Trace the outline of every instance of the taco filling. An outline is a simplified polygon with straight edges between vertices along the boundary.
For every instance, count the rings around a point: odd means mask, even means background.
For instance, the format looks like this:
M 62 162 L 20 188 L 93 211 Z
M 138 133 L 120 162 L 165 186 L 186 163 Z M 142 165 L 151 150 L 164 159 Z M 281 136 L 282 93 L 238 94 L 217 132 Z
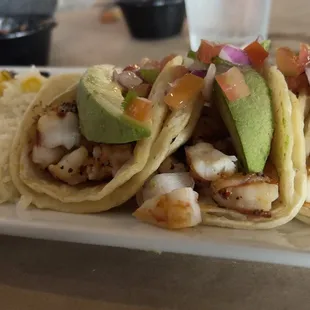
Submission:
M 271 218 L 277 210 L 277 202 L 279 202 L 279 180 L 278 173 L 270 155 L 275 123 L 272 106 L 271 92 L 262 74 L 268 54 L 269 41 L 254 42 L 242 49 L 229 45 L 219 45 L 203 40 L 197 52 L 190 51 L 188 55 L 194 60 L 191 65 L 199 69 L 194 72 L 203 79 L 204 87 L 200 90 L 205 102 L 204 107 L 193 134 L 189 141 L 163 162 L 137 195 L 139 207 L 133 214 L 137 218 L 165 228 L 180 228 L 194 226 L 202 222 L 201 210 L 205 210 L 210 215 L 221 216 L 221 213 L 228 218 L 256 221 Z M 185 80 L 181 92 L 177 87 L 183 80 L 179 80 L 165 97 L 166 104 L 172 109 L 182 109 L 182 98 L 186 98 L 188 91 L 193 89 L 198 83 Z M 178 91 L 178 95 L 174 95 L 173 91 Z
M 108 181 L 112 179 L 120 168 L 132 157 L 135 142 L 124 144 L 109 144 L 97 143 L 86 140 L 79 130 L 79 123 L 78 112 L 76 103 L 72 102 L 70 103 L 64 103 L 55 110 L 51 110 L 40 117 L 37 123 L 36 137 L 33 143 L 31 155 L 31 159 L 38 167 L 47 171 L 54 178 L 70 185 L 74 185 L 89 181 Z
M 104 66 L 95 66 L 88 69 L 78 84 L 76 98 L 68 101 L 49 106 L 38 118 L 36 125 L 36 133 L 29 143 L 31 151 L 29 155 L 36 167 L 50 175 L 50 177 L 70 185 L 75 185 L 87 182 L 110 182 L 121 168 L 133 158 L 136 142 L 151 135 L 152 103 L 148 98 L 152 87 L 163 67 L 163 62 L 152 61 L 144 58 L 140 64 L 131 65 L 122 70 L 115 69 L 111 77 L 107 76 Z
M 310 46 L 301 42 L 299 51 L 297 53 L 293 51 L 287 47 L 281 47 L 276 50 L 276 63 L 278 68 L 282 73 L 285 77 L 288 86 L 291 91 L 297 95 L 301 93 L 305 92 L 309 95 L 310 87 L 309 83 L 310 75 L 310 70 L 309 66 L 310 58 Z
M 35 138 L 31 142 L 31 160 L 37 167 L 46 172 L 53 178 L 70 185 L 75 185 L 90 181 L 95 182 L 101 181 L 108 182 L 113 179 L 121 167 L 133 160 L 136 142 L 151 135 L 151 130 L 153 102 L 149 99 L 152 88 L 161 72 L 170 60 L 177 59 L 176 55 L 172 54 L 159 61 L 155 61 L 148 59 L 143 59 L 140 64 L 130 65 L 121 70 L 114 68 L 112 76 L 107 76 L 104 67 L 96 66 L 89 68 L 79 82 L 76 99 L 56 105 L 51 105 L 37 121 Z M 203 76 L 206 70 L 197 70 L 191 61 L 181 63 L 173 66 L 169 73 L 169 83 L 162 83 L 161 88 L 167 106 L 173 110 L 183 109 L 205 88 Z

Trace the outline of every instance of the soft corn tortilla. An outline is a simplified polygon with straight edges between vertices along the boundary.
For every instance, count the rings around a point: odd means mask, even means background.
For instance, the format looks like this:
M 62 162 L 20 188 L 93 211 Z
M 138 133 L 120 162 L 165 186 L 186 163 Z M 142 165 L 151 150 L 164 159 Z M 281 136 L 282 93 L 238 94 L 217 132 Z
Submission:
M 35 98 L 37 94 L 35 92 L 23 93 L 20 91 L 15 90 L 15 85 L 10 85 L 8 90 L 9 94 L 5 92 L 3 96 L 0 100 L 0 117 L 2 126 L 0 132 L 1 157 L 0 160 L 0 203 L 3 203 L 7 201 L 15 201 L 19 195 L 12 181 L 9 169 L 9 156 L 13 139 L 25 112 L 28 107 Z M 79 75 L 75 74 L 67 75 L 65 82 L 60 86 L 65 90 L 79 79 Z M 54 89 L 59 94 L 57 82 Z M 42 78 L 43 84 L 47 83 L 44 78 Z M 51 76 L 50 81 L 55 80 Z M 30 75 L 33 73 L 30 70 Z
M 34 126 L 38 118 L 47 106 L 74 99 L 76 94 L 76 85 L 53 100 L 48 95 L 48 89 L 40 93 L 35 101 L 27 111 L 23 120 L 22 125 L 14 141 L 13 146 L 14 151 L 10 159 L 10 167 L 14 183 L 23 197 L 23 201 L 27 204 L 31 202 L 38 207 L 52 209 L 66 212 L 81 213 L 91 213 L 104 211 L 119 205 L 127 200 L 136 193 L 137 184 L 133 176 L 138 175 L 148 161 L 150 154 L 157 154 L 161 155 L 162 144 L 169 146 L 172 141 L 187 124 L 190 117 L 193 105 L 187 106 L 187 113 L 175 112 L 169 115 L 163 127 L 164 120 L 168 112 L 168 108 L 163 101 L 166 87 L 173 77 L 171 75 L 173 67 L 182 63 L 182 57 L 177 57 L 168 63 L 158 78 L 151 91 L 150 98 L 153 103 L 152 128 L 152 133 L 150 137 L 137 142 L 134 152 L 134 159 L 129 163 L 122 167 L 112 181 L 106 184 L 92 186 L 86 183 L 84 186 L 75 187 L 57 181 L 48 177 L 44 177 L 33 165 L 28 155 L 29 138 L 34 134 Z M 111 78 L 114 68 L 113 66 L 107 65 Z M 141 180 L 142 186 L 147 176 L 141 175 Z M 170 122 L 171 119 L 177 119 L 177 122 Z M 154 143 L 159 133 L 158 142 Z
M 305 123 L 304 130 L 305 141 L 306 155 L 306 162 L 307 166 L 309 164 L 310 148 L 310 117 L 309 113 L 310 105 L 310 99 L 309 95 L 305 92 L 300 94 L 299 99 L 299 100 L 302 105 L 304 112 L 304 119 Z M 309 204 L 304 204 L 304 205 L 300 210 L 296 218 L 301 221 L 307 224 L 310 224 L 310 209 Z

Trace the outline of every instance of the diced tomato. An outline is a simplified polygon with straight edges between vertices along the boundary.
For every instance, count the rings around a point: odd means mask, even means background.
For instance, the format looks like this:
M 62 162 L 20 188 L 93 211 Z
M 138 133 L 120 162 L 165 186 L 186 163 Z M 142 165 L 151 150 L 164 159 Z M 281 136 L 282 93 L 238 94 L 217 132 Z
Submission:
M 299 57 L 290 49 L 286 47 L 283 47 L 276 50 L 276 63 L 278 68 L 283 74 L 283 75 L 291 77 L 296 77 L 301 73 L 303 72 L 303 69 L 299 61 Z
M 178 55 L 176 54 L 171 54 L 163 58 L 160 62 L 160 69 L 162 70 L 169 61 L 170 61 Z
M 288 87 L 293 93 L 298 94 L 302 91 L 305 90 L 309 91 L 309 84 L 308 79 L 305 73 L 303 73 L 296 77 L 286 77 L 286 80 Z
M 130 101 L 130 102 L 126 108 L 125 110 L 125 114 L 139 121 L 143 122 L 149 120 L 151 116 L 152 106 L 152 102 L 149 100 L 145 98 L 139 97 L 137 97 Z
M 170 108 L 175 109 L 180 109 L 185 107 L 189 103 L 191 99 L 195 98 L 201 91 L 204 85 L 204 80 L 201 78 L 192 74 L 187 74 L 176 81 L 174 86 L 170 89 L 169 93 L 165 96 L 164 101 Z
M 136 93 L 138 97 L 144 97 L 144 98 L 148 97 L 149 94 L 151 89 L 151 85 L 146 83 L 143 83 L 139 85 L 132 88 L 132 90 Z
M 244 48 L 244 50 L 247 54 L 254 68 L 259 68 L 263 66 L 265 60 L 268 56 L 269 54 L 259 42 L 255 41 L 254 41 Z
M 310 63 L 310 46 L 304 43 L 302 43 L 300 44 L 299 61 L 300 65 L 304 68 L 306 67 L 306 65 Z
M 173 67 L 171 71 L 172 71 L 172 77 L 171 82 L 173 82 L 182 77 L 186 74 L 190 72 L 189 71 L 186 67 L 182 65 L 178 65 L 178 66 Z
M 227 96 L 228 100 L 232 102 L 250 95 L 250 90 L 248 86 L 245 81 L 244 76 L 240 70 L 236 67 L 233 67 L 224 73 L 216 76 L 215 78 L 217 82 L 225 94 Z
M 197 56 L 198 60 L 206 64 L 210 64 L 211 63 L 213 58 L 219 55 L 219 54 L 221 50 L 224 45 L 220 45 L 214 44 L 205 40 L 201 40 L 201 43 L 197 52 Z
M 219 56 L 220 53 L 222 49 L 225 45 L 226 44 L 214 44 L 213 53 L 213 57 Z

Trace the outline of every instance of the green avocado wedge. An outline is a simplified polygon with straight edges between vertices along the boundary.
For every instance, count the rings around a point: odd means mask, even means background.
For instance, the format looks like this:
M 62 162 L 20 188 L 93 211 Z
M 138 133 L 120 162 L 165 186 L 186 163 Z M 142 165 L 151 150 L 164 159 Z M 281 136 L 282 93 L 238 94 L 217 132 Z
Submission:
M 88 69 L 82 77 L 78 85 L 77 92 L 77 105 L 81 131 L 87 140 L 99 143 L 119 144 L 137 141 L 150 136 L 151 134 L 150 124 L 137 121 L 125 114 L 122 105 L 124 99 L 122 95 L 120 87 L 116 83 L 112 81 L 112 75 L 115 67 L 108 65 L 96 65 Z
M 264 79 L 259 73 L 252 69 L 247 68 L 243 72 L 245 80 L 251 92 L 249 96 L 230 102 L 225 95 L 219 85 L 215 82 L 214 93 L 214 97 L 216 105 L 232 138 L 239 162 L 244 171 L 253 173 L 262 172 L 270 152 L 274 128 L 274 124 L 270 91 Z

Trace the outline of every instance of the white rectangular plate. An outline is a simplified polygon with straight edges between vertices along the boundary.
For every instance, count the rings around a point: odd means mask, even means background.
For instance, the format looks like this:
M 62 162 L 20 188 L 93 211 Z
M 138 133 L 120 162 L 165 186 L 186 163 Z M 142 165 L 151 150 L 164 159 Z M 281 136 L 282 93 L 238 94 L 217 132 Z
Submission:
M 171 252 L 200 255 L 224 258 L 276 263 L 300 266 L 310 267 L 310 227 L 295 220 L 279 228 L 265 231 L 249 231 L 226 229 L 211 227 L 200 227 L 178 231 L 169 231 L 157 228 L 140 222 L 133 218 L 130 213 L 123 209 L 107 212 L 100 215 L 77 215 L 33 209 L 29 210 L 16 209 L 14 204 L 0 205 L 0 233 L 17 236 L 93 244 L 122 247 L 160 252 Z M 81 72 L 85 68 L 38 68 L 44 71 L 48 71 L 54 74 L 66 72 Z M 5 68 L 19 72 L 28 70 L 24 68 Z

